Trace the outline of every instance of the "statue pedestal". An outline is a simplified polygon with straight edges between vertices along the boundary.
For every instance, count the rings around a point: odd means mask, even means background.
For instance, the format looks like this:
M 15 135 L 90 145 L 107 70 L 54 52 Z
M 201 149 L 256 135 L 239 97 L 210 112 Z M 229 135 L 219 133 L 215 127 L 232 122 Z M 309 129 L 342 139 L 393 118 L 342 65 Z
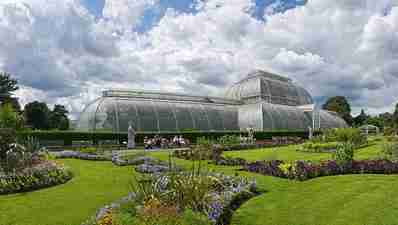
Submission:
M 129 139 L 127 146 L 128 149 L 132 149 L 135 148 L 135 141 L 134 140 L 130 141 Z

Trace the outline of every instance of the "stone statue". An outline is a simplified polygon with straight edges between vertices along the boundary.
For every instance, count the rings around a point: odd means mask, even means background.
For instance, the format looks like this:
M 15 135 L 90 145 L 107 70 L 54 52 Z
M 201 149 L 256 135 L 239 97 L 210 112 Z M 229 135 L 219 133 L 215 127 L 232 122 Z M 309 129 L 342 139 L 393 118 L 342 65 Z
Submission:
M 309 137 L 308 137 L 310 141 L 313 137 L 313 131 L 311 127 L 310 126 L 308 127 L 309 133 Z
M 135 148 L 135 131 L 132 125 L 132 123 L 129 123 L 128 132 L 128 139 L 127 148 L 130 149 Z

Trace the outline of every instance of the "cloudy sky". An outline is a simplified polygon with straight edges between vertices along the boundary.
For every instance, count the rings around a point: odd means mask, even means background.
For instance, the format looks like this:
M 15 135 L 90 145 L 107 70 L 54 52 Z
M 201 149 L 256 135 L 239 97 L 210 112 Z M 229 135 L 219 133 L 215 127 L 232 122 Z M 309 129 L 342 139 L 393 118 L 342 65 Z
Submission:
M 22 88 L 17 94 L 22 104 L 35 100 L 65 104 L 74 115 L 81 111 L 85 104 L 98 96 L 102 90 L 110 88 L 122 88 L 160 90 L 186 93 L 222 96 L 225 87 L 242 78 L 252 69 L 262 69 L 288 76 L 311 92 L 317 102 L 322 102 L 328 97 L 336 95 L 347 95 L 355 112 L 364 107 L 369 114 L 390 110 L 398 100 L 398 0 L 201 0 L 0 0 L 0 70 L 12 73 L 19 81 Z

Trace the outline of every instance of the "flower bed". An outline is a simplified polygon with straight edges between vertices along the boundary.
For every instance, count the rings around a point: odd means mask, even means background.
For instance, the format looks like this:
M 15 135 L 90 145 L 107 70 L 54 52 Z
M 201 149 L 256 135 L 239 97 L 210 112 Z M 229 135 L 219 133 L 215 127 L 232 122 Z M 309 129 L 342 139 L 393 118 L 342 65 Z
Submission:
M 243 166 L 247 164 L 247 160 L 243 158 L 223 157 L 218 158 L 220 159 L 214 160 L 211 162 L 216 165 L 231 166 Z
M 55 152 L 53 153 L 56 158 L 61 159 L 70 158 L 86 160 L 99 161 L 110 161 L 112 160 L 112 156 L 110 155 L 99 154 L 89 153 L 85 153 L 77 151 L 63 151 L 59 152 Z
M 9 194 L 14 193 L 25 192 L 39 189 L 65 183 L 71 179 L 72 175 L 71 171 L 62 165 L 57 163 L 53 162 L 46 161 L 17 173 L 0 175 L 0 194 Z
M 276 160 L 270 161 L 259 161 L 247 164 L 244 168 L 244 170 L 261 174 L 285 178 L 294 179 L 302 181 L 322 176 L 327 176 L 347 174 L 398 174 L 398 163 L 387 160 L 367 160 L 342 162 L 338 162 L 334 160 L 324 161 L 319 163 L 315 163 L 306 161 L 296 161 L 292 163 Z
M 249 199 L 259 194 L 255 181 L 251 181 L 238 177 L 227 176 L 220 174 L 195 174 L 188 172 L 179 172 L 181 173 L 162 174 L 150 175 L 141 180 L 137 181 L 137 188 L 133 188 L 133 192 L 127 197 L 119 201 L 100 209 L 93 221 L 85 224 L 120 224 L 119 217 L 130 222 L 127 224 L 134 224 L 130 221 L 133 221 L 137 224 L 153 225 L 162 224 L 201 224 L 205 225 L 220 224 L 229 224 L 231 218 L 234 211 L 242 204 Z M 187 220 L 187 212 L 189 216 Z

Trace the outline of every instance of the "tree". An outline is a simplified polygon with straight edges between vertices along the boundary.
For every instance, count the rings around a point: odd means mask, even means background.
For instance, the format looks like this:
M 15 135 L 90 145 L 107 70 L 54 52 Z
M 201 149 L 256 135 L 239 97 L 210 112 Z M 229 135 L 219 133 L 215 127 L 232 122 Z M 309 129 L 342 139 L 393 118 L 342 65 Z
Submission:
M 395 105 L 395 109 L 393 114 L 392 117 L 393 126 L 397 127 L 398 125 L 398 103 Z
M 18 82 L 16 79 L 11 78 L 11 77 L 10 73 L 0 72 L 0 97 L 1 105 L 10 104 L 12 105 L 14 109 L 18 112 L 20 112 L 20 106 L 17 98 L 13 97 L 12 96 L 14 91 L 18 90 L 20 88 L 17 86 Z
M 50 111 L 46 103 L 42 102 L 35 101 L 31 103 L 28 103 L 25 107 L 24 112 L 26 123 L 32 127 L 34 129 L 49 129 L 50 127 L 50 119 L 49 121 L 50 115 Z
M 327 110 L 335 112 L 341 117 L 350 125 L 352 124 L 353 120 L 351 114 L 351 109 L 350 105 L 347 100 L 344 96 L 336 96 L 328 99 L 324 105 L 321 107 L 325 110 Z
M 363 109 L 362 109 L 360 114 L 357 117 L 353 118 L 353 123 L 354 121 L 355 126 L 361 126 L 365 124 L 366 122 L 366 121 L 371 117 L 367 115 Z
M 69 113 L 63 105 L 55 105 L 53 110 L 50 113 L 50 119 L 49 117 L 50 123 L 50 127 L 54 129 L 66 130 L 69 129 L 69 120 L 67 114 Z
M 385 126 L 383 119 L 380 115 L 378 116 L 370 117 L 366 120 L 366 124 L 377 126 L 377 127 L 382 128 Z
M 11 78 L 11 75 L 8 73 L 2 72 L 4 73 L 0 73 L 0 94 L 4 95 L 0 97 L 7 96 L 12 96 L 13 92 L 19 89 L 18 85 L 17 87 L 17 83 L 18 83 L 16 79 Z
M 6 104 L 2 106 L 0 110 L 0 128 L 6 128 L 19 129 L 23 127 L 23 118 L 16 112 L 11 104 Z

